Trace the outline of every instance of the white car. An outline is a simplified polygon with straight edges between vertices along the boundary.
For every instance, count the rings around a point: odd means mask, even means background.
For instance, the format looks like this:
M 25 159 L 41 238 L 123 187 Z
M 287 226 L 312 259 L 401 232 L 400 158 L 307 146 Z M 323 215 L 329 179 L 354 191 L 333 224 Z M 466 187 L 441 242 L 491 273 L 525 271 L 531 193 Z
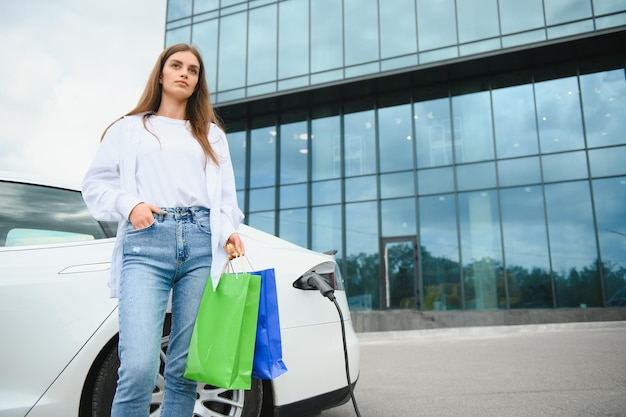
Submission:
M 109 298 L 108 282 L 115 225 L 95 221 L 86 209 L 78 188 L 46 181 L 26 181 L 0 176 L 0 311 L 3 323 L 0 345 L 0 417 L 108 417 L 117 377 L 117 300 Z M 247 256 L 256 270 L 275 268 L 282 338 L 283 359 L 289 371 L 271 381 L 254 380 L 250 391 L 227 391 L 199 383 L 195 416 L 304 416 L 314 414 L 350 401 L 353 387 L 359 375 L 359 343 L 351 323 L 346 296 L 339 271 L 333 255 L 314 252 L 247 226 L 241 226 L 240 231 L 247 249 Z M 302 289 L 313 275 L 331 286 L 336 299 L 335 305 L 309 285 L 306 291 Z M 162 398 L 163 379 L 161 375 L 153 394 L 152 415 L 158 416 Z M 168 343 L 167 326 L 164 330 L 163 350 Z

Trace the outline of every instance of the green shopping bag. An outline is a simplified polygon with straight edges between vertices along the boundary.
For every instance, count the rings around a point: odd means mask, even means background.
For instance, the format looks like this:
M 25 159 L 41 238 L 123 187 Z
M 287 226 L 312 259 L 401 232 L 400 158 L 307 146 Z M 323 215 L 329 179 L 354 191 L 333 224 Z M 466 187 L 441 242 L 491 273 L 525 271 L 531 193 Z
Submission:
M 185 373 L 186 378 L 224 389 L 250 389 L 258 314 L 261 276 L 244 273 L 223 273 L 215 292 L 209 280 L 205 289 L 192 334 Z

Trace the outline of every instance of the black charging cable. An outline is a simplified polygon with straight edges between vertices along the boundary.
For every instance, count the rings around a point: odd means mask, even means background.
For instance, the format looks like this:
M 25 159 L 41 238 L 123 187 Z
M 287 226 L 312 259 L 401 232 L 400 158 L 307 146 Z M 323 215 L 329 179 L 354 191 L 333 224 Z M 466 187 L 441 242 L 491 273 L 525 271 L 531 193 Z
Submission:
M 350 375 L 348 353 L 345 327 L 343 315 L 340 307 L 334 295 L 334 291 L 330 285 L 320 276 L 313 271 L 306 281 L 308 285 L 318 289 L 322 295 L 334 303 L 335 306 L 339 315 L 341 327 L 345 366 L 348 387 L 351 399 L 357 416 L 361 417 L 354 394 Z
M 343 316 L 341 309 L 334 296 L 331 300 L 335 305 L 339 315 L 340 319 L 344 352 L 344 356 L 346 371 L 347 380 L 348 386 L 350 393 L 351 399 L 357 416 L 361 417 L 355 398 L 351 381 L 349 366 L 347 346 L 346 337 L 345 326 Z

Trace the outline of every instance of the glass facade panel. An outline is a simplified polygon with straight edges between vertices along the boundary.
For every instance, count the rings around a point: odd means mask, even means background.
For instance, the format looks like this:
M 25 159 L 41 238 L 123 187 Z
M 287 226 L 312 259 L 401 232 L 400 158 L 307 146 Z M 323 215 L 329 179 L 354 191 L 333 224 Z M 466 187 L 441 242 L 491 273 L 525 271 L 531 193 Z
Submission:
M 506 306 L 506 298 L 502 270 L 502 244 L 500 234 L 500 221 L 498 212 L 497 195 L 495 191 L 476 192 L 459 194 L 459 215 L 461 250 L 463 270 L 463 280 L 465 292 L 465 308 L 469 310 L 480 310 L 500 308 Z
M 414 171 L 406 172 L 388 174 L 384 174 L 380 176 L 380 190 L 381 198 L 390 198 L 410 196 L 415 194 L 414 175 Z
M 423 64 L 455 58 L 459 55 L 459 51 L 457 46 L 452 46 L 454 47 L 443 48 L 421 53 L 419 55 L 419 63 Z
M 308 226 L 307 209 L 290 209 L 288 210 L 283 210 L 279 211 L 279 237 L 297 245 L 308 247 Z
M 596 30 L 600 30 L 619 26 L 626 25 L 626 13 L 622 13 L 614 15 L 610 15 L 606 17 L 598 18 L 595 19 Z
M 335 178 L 339 178 L 341 174 L 341 139 L 340 116 L 333 116 L 330 117 L 311 120 L 311 149 L 312 179 L 315 180 Z
M 616 0 L 612 1 L 604 0 L 592 0 L 594 13 L 598 15 L 616 12 L 626 9 L 626 0 Z
M 369 306 L 374 309 L 380 308 L 379 253 L 378 226 L 378 211 L 376 202 L 365 202 L 367 203 L 346 204 L 345 213 L 346 268 L 347 272 L 345 284 L 351 306 L 358 303 Z
M 311 183 L 312 190 L 311 195 L 312 201 L 312 205 L 336 204 L 341 202 L 341 182 L 338 180 L 330 180 L 326 181 L 320 181 Z
M 529 184 L 537 184 L 541 182 L 541 170 L 539 157 L 532 157 L 528 158 L 519 158 L 515 159 L 498 161 L 497 164 L 499 186 L 505 187 Z
M 544 5 L 546 16 L 546 21 L 548 25 L 553 25 L 591 17 L 592 16 L 591 3 L 589 0 L 544 0 Z
M 626 216 L 626 177 L 597 180 L 592 182 L 597 223 L 598 237 L 601 255 L 607 306 L 624 306 L 615 294 L 626 286 L 626 224 L 624 220 Z M 610 298 L 615 295 L 614 299 Z
M 501 48 L 501 43 L 499 38 L 495 38 L 486 40 L 474 42 L 467 44 L 463 44 L 459 46 L 459 55 L 462 56 L 481 53 L 495 50 Z
M 418 193 L 421 195 L 446 193 L 454 191 L 455 186 L 454 175 L 454 171 L 452 167 L 447 167 L 445 168 L 437 168 L 418 171 L 417 177 L 418 179 Z
M 485 162 L 487 163 L 470 164 L 457 166 L 456 170 L 457 184 L 458 190 L 467 190 L 487 188 L 491 188 L 496 186 L 496 178 L 495 162 Z
M 414 236 L 416 233 L 416 213 L 415 198 L 408 198 L 404 199 L 382 200 L 381 205 L 382 233 L 382 237 L 407 236 Z
M 307 192 L 308 188 L 306 183 L 302 184 L 284 185 L 279 188 L 280 195 L 279 196 L 279 207 L 282 209 L 288 208 L 305 207 L 307 206 Z
M 311 22 L 310 26 L 311 32 L 311 72 L 314 73 L 339 68 L 343 66 L 343 16 L 342 3 L 334 0 L 315 0 L 310 3 Z M 330 79 L 337 79 L 335 76 Z
M 249 213 L 247 217 L 248 225 L 270 234 L 276 234 L 275 225 L 275 211 L 268 211 L 267 212 Z
M 542 0 L 526 0 L 522 1 L 516 0 L 498 0 L 499 8 L 500 24 L 502 33 L 506 34 L 525 31 L 539 28 L 544 26 L 544 13 Z
M 303 121 L 281 125 L 280 130 L 280 183 L 285 184 L 306 181 L 308 176 L 308 143 L 309 136 L 307 132 L 307 123 Z
M 452 131 L 450 111 L 450 100 L 446 98 L 439 99 L 420 102 L 414 104 L 414 121 L 416 140 L 417 164 L 418 168 L 424 168 L 445 165 L 451 165 L 453 162 L 452 145 Z
M 308 6 L 309 0 L 290 0 L 279 3 L 279 30 L 278 39 L 279 43 L 278 54 L 278 78 L 280 79 L 304 75 L 308 75 L 309 71 L 309 8 Z
M 492 94 L 497 158 L 505 158 L 538 154 L 538 145 L 537 124 L 532 86 L 530 84 L 494 90 Z
M 462 43 L 498 36 L 499 34 L 498 11 L 498 4 L 497 0 L 464 0 L 456 2 L 458 16 L 457 16 L 459 35 L 459 41 Z
M 277 7 L 275 4 L 250 10 L 249 14 L 248 43 L 248 49 L 247 76 L 246 85 L 259 84 L 276 80 L 277 75 Z
M 548 27 L 547 31 L 548 39 L 554 39 L 569 36 L 575 35 L 580 33 L 591 32 L 593 29 L 593 21 L 587 20 L 562 25 L 554 27 Z
M 384 172 L 395 171 L 414 168 L 413 156 L 415 152 L 413 148 L 413 138 L 411 118 L 411 107 L 408 103 L 400 106 L 382 108 L 378 110 L 380 172 Z
M 543 41 L 546 39 L 546 33 L 544 29 L 534 30 L 536 31 L 525 32 L 518 34 L 506 36 L 502 38 L 502 47 L 505 48 Z
M 399 57 L 401 58 L 389 59 L 381 62 L 381 71 L 387 71 L 399 68 L 403 68 L 417 65 L 418 60 L 417 55 L 413 54 L 414 55 Z
M 334 250 L 338 251 L 336 257 L 338 260 L 343 258 L 342 253 L 342 247 L 343 225 L 340 205 L 330 205 L 332 206 L 313 207 L 311 211 L 311 249 L 315 251 L 324 252 Z
M 576 76 L 540 82 L 535 84 L 535 91 L 540 142 L 540 146 L 543 153 L 584 148 L 584 138 L 578 85 Z
M 431 0 L 417 0 L 418 36 L 418 40 L 419 50 L 422 51 L 450 46 L 457 44 L 456 10 L 455 5 L 455 0 L 442 0 L 435 2 Z
M 391 57 L 415 53 L 417 52 L 417 36 L 415 8 L 415 0 L 396 0 L 392 2 L 379 3 L 380 23 L 380 44 L 381 58 L 384 59 Z
M 581 90 L 587 143 L 589 147 L 603 146 L 621 144 L 626 144 L 626 81 L 624 69 L 615 70 L 584 75 L 580 77 Z
M 276 83 L 274 82 L 269 82 L 271 83 L 266 83 L 261 85 L 257 85 L 249 87 L 246 88 L 246 95 L 248 96 L 252 96 L 265 94 L 274 92 L 276 89 Z
M 454 148 L 456 163 L 463 163 L 494 159 L 494 152 L 491 105 L 489 92 L 484 91 L 475 93 L 456 96 L 452 98 L 452 110 L 455 139 Z
M 553 306 L 553 301 L 550 271 L 550 263 L 542 188 L 539 186 L 507 189 L 500 191 L 504 251 L 510 308 L 548 308 Z
M 377 161 L 375 112 L 372 110 L 361 112 L 348 114 L 344 116 L 344 136 L 345 146 L 344 153 L 345 175 L 350 176 L 369 174 L 377 172 Z
M 217 57 L 218 45 L 217 41 L 218 37 L 218 21 L 216 19 L 194 24 L 191 42 L 199 48 L 202 52 L 202 56 L 205 66 L 205 76 L 210 92 L 215 92 L 217 85 L 217 72 L 218 61 Z
M 278 81 L 278 90 L 286 90 L 293 89 L 306 86 L 309 84 L 309 75 L 298 77 L 285 80 Z
M 194 0 L 193 5 L 193 7 L 194 13 L 198 14 L 203 13 L 210 11 L 215 10 L 219 8 L 219 0 Z
M 250 133 L 250 151 L 252 156 L 250 163 L 250 187 L 254 188 L 266 186 L 275 185 L 276 181 L 276 128 L 273 126 L 253 129 Z
M 221 4 L 222 9 L 223 8 L 238 4 L 244 2 L 244 0 L 220 0 Z
M 551 260 L 555 289 L 556 307 L 597 307 L 602 305 L 600 282 L 597 259 L 598 259 L 589 186 L 589 181 L 579 181 L 566 183 L 546 185 L 545 190 Z
M 230 154 L 235 176 L 235 182 L 238 190 L 245 188 L 246 183 L 245 182 L 247 168 L 246 159 L 246 131 L 240 131 L 238 132 L 231 132 L 227 134 L 229 144 Z
M 167 22 L 172 21 L 190 16 L 192 11 L 192 0 L 168 0 L 167 5 Z
M 349 66 L 379 59 L 378 9 L 378 0 L 343 0 L 344 14 L 344 29 L 345 37 L 344 41 L 345 47 L 345 65 Z
M 360 177 L 348 178 L 345 181 L 345 200 L 348 202 L 369 200 L 373 200 L 377 198 L 377 183 L 376 176 L 364 176 Z
M 421 270 L 423 286 L 423 309 L 428 310 L 457 310 L 463 308 L 463 292 L 460 280 L 460 271 L 459 248 L 456 224 L 457 219 L 454 194 L 418 198 L 418 204 L 420 223 L 419 229 Z
M 564 181 L 569 180 L 580 179 L 588 177 L 587 161 L 585 152 L 582 151 L 578 152 L 573 152 L 541 156 L 544 179 L 545 182 Z
M 168 31 L 166 35 L 166 43 L 169 45 L 179 43 L 185 43 L 189 42 L 191 34 L 191 26 L 184 26 L 179 28 L 173 29 Z
M 219 91 L 241 88 L 246 85 L 246 72 L 247 64 L 246 60 L 247 42 L 247 17 L 246 13 L 239 13 L 220 18 L 218 74 L 218 80 L 217 85 Z
M 345 68 L 344 73 L 344 78 L 356 77 L 360 76 L 374 73 L 379 72 L 380 68 L 380 64 L 377 60 L 377 62 L 373 62 L 364 64 L 357 65 L 350 67 Z
M 626 174 L 626 146 L 616 147 L 591 150 L 589 152 L 589 159 L 591 174 L 592 177 L 596 177 L 620 175 Z
M 249 191 L 249 209 L 251 212 L 273 210 L 275 209 L 275 195 L 276 189 L 273 187 L 269 187 L 265 188 L 253 189 Z
M 220 92 L 219 94 L 215 95 L 216 97 L 216 102 L 219 101 L 224 101 L 235 100 L 240 99 L 245 97 L 246 93 L 246 89 L 244 88 L 240 88 L 238 89 L 225 92 Z

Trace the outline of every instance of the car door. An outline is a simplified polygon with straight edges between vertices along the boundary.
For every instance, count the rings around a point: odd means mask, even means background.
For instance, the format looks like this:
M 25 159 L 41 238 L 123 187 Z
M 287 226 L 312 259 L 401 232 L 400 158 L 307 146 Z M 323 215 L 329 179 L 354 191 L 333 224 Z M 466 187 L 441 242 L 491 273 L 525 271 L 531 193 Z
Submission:
M 91 217 L 77 191 L 13 182 L 0 181 L 0 198 L 3 208 L 0 218 L 0 316 L 3 322 L 2 340 L 0 350 L 0 415 L 22 416 L 28 411 L 103 323 L 116 309 L 116 300 L 110 299 L 107 285 L 113 241 L 102 226 Z M 83 381 L 76 381 L 82 386 Z

